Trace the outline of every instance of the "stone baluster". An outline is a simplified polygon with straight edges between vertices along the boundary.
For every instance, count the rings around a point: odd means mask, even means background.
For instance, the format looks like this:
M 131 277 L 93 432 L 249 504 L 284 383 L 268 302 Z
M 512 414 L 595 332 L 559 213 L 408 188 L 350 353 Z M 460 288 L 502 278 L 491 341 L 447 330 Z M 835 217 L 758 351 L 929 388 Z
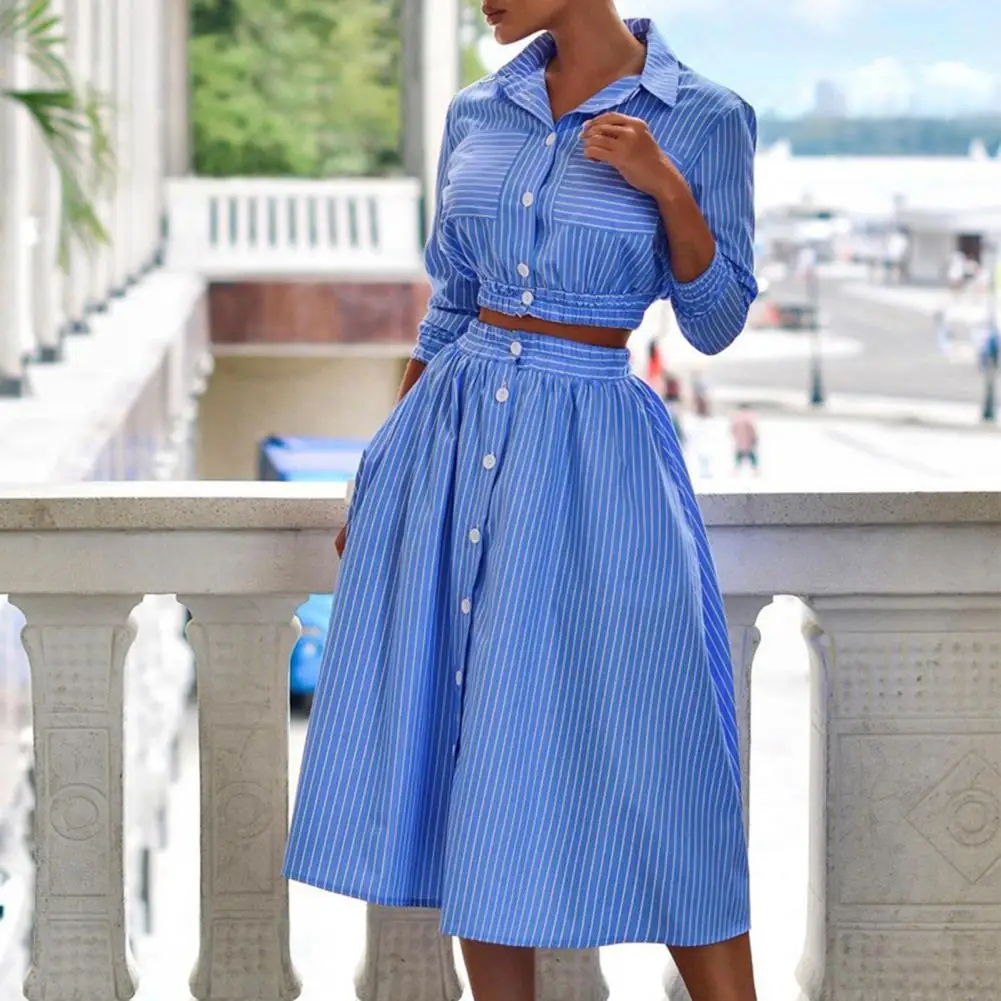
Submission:
M 299 631 L 292 620 L 302 597 L 270 596 L 253 599 L 205 595 L 178 598 L 192 613 L 187 633 L 195 654 L 198 686 L 201 793 L 201 913 L 199 958 L 191 979 L 191 992 L 200 1001 L 253 998 L 262 1001 L 290 1001 L 299 995 L 300 983 L 290 958 L 288 886 L 281 873 L 288 821 L 288 662 Z
M 749 830 L 750 812 L 751 677 L 753 660 L 760 641 L 760 633 L 756 623 L 761 610 L 772 600 L 768 596 L 728 596 L 725 601 L 731 656 L 733 665 L 735 705 L 740 736 L 741 768 L 743 789 L 745 829 Z M 691 1001 L 690 996 L 673 962 L 669 958 L 664 980 L 665 995 L 670 1001 Z
M 393 908 L 370 904 L 367 908 L 366 953 L 354 984 L 358 1001 L 458 1001 L 463 992 L 455 970 L 452 939 L 439 933 L 439 912 L 423 908 Z
M 367 908 L 366 955 L 357 975 L 355 987 L 359 1001 L 458 1001 L 464 991 L 455 970 L 452 939 L 440 934 L 438 911 L 420 908 L 392 908 L 369 904 Z M 583 950 L 537 950 L 536 1001 L 607 1001 L 609 991 L 601 971 L 598 949 Z
M 811 870 L 807 945 L 798 972 L 803 1001 L 959 997 L 967 1001 L 994 1001 L 1001 975 L 1001 598 L 958 597 L 826 598 L 812 603 L 819 621 L 809 625 L 814 651 Z
M 536 979 L 536 1001 L 605 1001 L 609 996 L 609 988 L 603 976 L 597 949 L 580 950 L 539 950 L 537 954 Z
M 29 1001 L 129 1001 L 137 987 L 128 952 L 124 911 L 123 774 L 124 752 L 123 701 L 125 659 L 136 632 L 129 615 L 140 597 L 32 596 L 11 598 L 28 620 L 22 638 L 31 665 L 36 789 L 35 825 L 36 877 L 32 964 L 23 988 Z

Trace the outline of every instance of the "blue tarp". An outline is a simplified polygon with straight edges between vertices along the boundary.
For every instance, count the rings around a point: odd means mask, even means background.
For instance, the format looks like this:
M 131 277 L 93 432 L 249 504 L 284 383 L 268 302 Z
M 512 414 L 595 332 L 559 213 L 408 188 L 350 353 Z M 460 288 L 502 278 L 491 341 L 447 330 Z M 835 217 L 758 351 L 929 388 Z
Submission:
M 259 480 L 347 482 L 355 475 L 367 440 L 362 439 L 330 438 L 295 436 L 273 436 L 261 441 L 259 448 Z

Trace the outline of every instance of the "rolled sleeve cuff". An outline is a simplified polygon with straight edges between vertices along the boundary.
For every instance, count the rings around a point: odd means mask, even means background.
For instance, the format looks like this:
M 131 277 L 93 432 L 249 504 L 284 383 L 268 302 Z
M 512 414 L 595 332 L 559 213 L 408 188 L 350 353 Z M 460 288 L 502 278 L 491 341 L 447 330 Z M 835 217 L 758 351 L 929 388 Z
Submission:
M 466 329 L 475 314 L 464 312 L 452 311 L 431 306 L 419 326 L 417 342 L 411 354 L 411 358 L 428 364 L 441 349 L 455 341 Z
M 731 277 L 727 261 L 717 246 L 710 264 L 702 274 L 690 282 L 674 282 L 672 298 L 677 311 L 689 318 L 701 317 L 711 311 L 721 298 Z

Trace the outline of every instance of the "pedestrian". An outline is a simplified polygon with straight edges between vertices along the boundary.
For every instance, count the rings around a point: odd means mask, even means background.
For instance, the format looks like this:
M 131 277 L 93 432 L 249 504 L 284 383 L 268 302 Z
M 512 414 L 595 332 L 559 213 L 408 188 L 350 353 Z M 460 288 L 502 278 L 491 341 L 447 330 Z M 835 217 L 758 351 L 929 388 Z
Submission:
M 486 16 L 504 44 L 535 36 L 507 66 L 458 93 L 446 113 L 434 216 L 424 257 L 432 292 L 395 408 L 365 448 L 338 550 L 342 557 L 285 856 L 286 877 L 383 905 L 437 908 L 442 934 L 459 937 L 474 1001 L 535 1001 L 535 948 L 584 949 L 626 940 L 669 946 L 693 1001 L 753 1001 L 748 875 L 733 674 L 724 606 L 699 508 L 662 400 L 631 368 L 627 340 L 655 300 L 670 297 L 681 333 L 702 353 L 718 353 L 740 333 L 757 290 L 753 270 L 754 115 L 748 105 L 679 62 L 649 19 L 620 20 L 611 0 L 501 0 Z
M 940 308 L 934 312 L 934 322 L 936 334 L 936 340 L 939 352 L 945 356 L 949 355 L 953 342 L 952 331 L 947 310 L 946 308 Z
M 995 401 L 997 377 L 999 366 L 1001 362 L 1001 334 L 996 321 L 992 318 L 989 322 L 983 334 L 978 354 L 978 365 L 985 379 L 984 401 L 982 414 L 984 421 L 994 421 L 996 409 Z
M 756 417 L 747 402 L 740 404 L 731 420 L 731 433 L 734 445 L 735 471 L 739 473 L 745 461 L 754 473 L 759 472 L 759 437 Z
M 710 419 L 711 410 L 707 388 L 701 376 L 697 375 L 692 378 L 690 397 L 691 404 L 689 410 L 686 439 L 700 476 L 708 479 L 712 474 L 710 431 Z
M 963 252 L 957 249 L 950 256 L 947 268 L 947 283 L 954 296 L 958 296 L 965 286 L 968 278 L 967 258 Z
M 666 374 L 660 350 L 656 340 L 652 338 L 648 344 L 646 368 L 644 378 L 646 382 L 661 398 L 665 398 L 665 384 Z

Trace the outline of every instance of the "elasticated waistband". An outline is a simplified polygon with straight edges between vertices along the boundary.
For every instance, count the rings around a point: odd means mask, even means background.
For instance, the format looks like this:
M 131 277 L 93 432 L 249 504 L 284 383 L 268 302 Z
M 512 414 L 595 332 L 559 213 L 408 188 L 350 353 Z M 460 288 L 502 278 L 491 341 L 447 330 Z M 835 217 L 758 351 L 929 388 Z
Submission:
M 455 343 L 459 350 L 465 353 L 507 362 L 513 365 L 546 370 L 584 378 L 613 379 L 626 377 L 631 373 L 629 349 L 586 344 L 548 334 L 514 331 L 473 320 Z

